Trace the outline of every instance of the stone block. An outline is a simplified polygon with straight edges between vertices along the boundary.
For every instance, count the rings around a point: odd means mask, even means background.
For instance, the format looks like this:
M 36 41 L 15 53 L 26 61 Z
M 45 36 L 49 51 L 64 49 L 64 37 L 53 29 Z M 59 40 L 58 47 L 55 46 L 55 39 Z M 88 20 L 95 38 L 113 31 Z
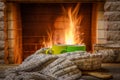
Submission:
M 120 31 L 107 31 L 107 41 L 120 41 Z
M 105 11 L 98 11 L 97 18 L 99 20 L 104 20 L 104 14 L 103 16 L 104 12 Z
M 5 42 L 4 41 L 0 41 L 0 50 L 4 50 Z
M 2 11 L 0 11 L 0 21 L 4 21 L 4 12 Z
M 11 29 L 9 30 L 14 29 L 16 29 L 14 27 L 14 23 L 13 22 L 15 21 L 9 21 L 7 22 L 8 24 L 8 29 Z
M 103 31 L 105 28 L 104 24 L 105 24 L 104 20 L 102 21 L 99 20 L 97 23 L 97 29 L 100 30 L 102 29 Z
M 120 12 L 104 12 L 104 19 L 107 21 L 120 21 Z
M 97 43 L 99 44 L 103 44 L 107 43 L 106 39 L 98 39 Z
M 3 2 L 0 2 L 0 10 L 4 10 L 5 5 L 4 4 Z
M 98 30 L 98 38 L 105 38 L 105 31 L 103 30 Z
M 4 40 L 4 31 L 0 31 L 0 40 Z
M 4 21 L 0 21 L 0 31 L 3 30 L 4 30 Z
M 8 39 L 8 46 L 10 49 L 14 47 L 15 43 L 14 42 L 15 40 L 14 39 L 10 39 L 9 41 Z
M 14 21 L 15 19 L 15 14 L 14 16 L 13 11 L 8 11 L 7 14 L 7 20 L 10 21 Z
M 120 21 L 109 21 L 111 22 L 107 21 L 109 22 L 105 22 L 105 26 L 107 27 L 107 30 L 112 31 L 120 31 Z
M 14 64 L 14 60 L 13 57 L 9 57 L 8 60 L 10 64 Z
M 14 50 L 15 49 L 12 48 L 8 49 L 9 55 L 8 57 L 11 57 L 9 58 L 14 57 Z
M 13 30 L 8 30 L 8 39 L 12 39 L 15 38 L 15 31 Z
M 116 2 L 106 2 L 104 6 L 104 10 L 107 11 L 120 11 L 120 1 Z
M 4 50 L 1 50 L 0 53 L 0 59 L 4 59 Z

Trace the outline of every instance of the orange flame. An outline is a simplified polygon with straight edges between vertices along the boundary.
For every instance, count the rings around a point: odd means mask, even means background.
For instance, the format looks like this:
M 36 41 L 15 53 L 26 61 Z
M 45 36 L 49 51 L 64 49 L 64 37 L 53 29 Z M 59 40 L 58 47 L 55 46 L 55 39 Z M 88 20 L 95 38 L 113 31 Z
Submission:
M 44 38 L 43 43 L 44 47 L 52 47 L 52 46 L 55 42 L 55 44 L 57 43 L 58 45 L 60 40 L 61 42 L 59 43 L 63 44 L 67 44 L 71 45 L 76 44 L 83 44 L 82 41 L 83 43 L 83 38 L 81 38 L 81 35 L 84 35 L 84 33 L 80 33 L 79 26 L 80 28 L 80 24 L 82 20 L 82 16 L 80 14 L 79 16 L 80 3 L 79 3 L 74 7 L 72 7 L 72 6 L 67 9 L 64 8 L 66 7 L 62 7 L 65 15 L 61 16 L 56 19 L 55 24 L 54 22 L 55 27 L 59 27 L 57 26 L 61 27 L 61 24 L 63 24 L 63 26 L 65 29 L 63 33 L 61 32 L 59 33 L 58 30 L 55 34 L 51 28 L 51 26 L 48 30 L 47 33 L 48 37 L 46 41 Z M 60 19 L 64 19 L 63 22 L 59 23 L 58 25 L 57 20 L 58 18 L 58 20 Z M 52 38 L 54 37 L 58 37 L 56 38 L 55 39 L 55 40 Z M 53 36 L 53 32 L 54 33 L 54 36 Z M 56 34 L 58 34 L 60 35 L 55 35 Z
M 41 43 L 45 46 L 43 47 L 50 47 L 51 48 L 53 44 L 53 38 L 52 40 L 53 36 L 52 38 L 53 34 L 52 29 L 50 27 L 47 32 L 48 37 L 46 41 L 45 37 L 43 37 L 43 42 Z
M 69 10 L 64 10 L 66 9 L 63 7 L 64 12 L 68 11 L 67 12 L 68 20 L 69 20 L 69 24 L 65 31 L 65 43 L 68 44 L 81 44 L 82 40 L 83 39 L 79 39 L 81 38 L 77 36 L 79 35 L 77 31 L 76 31 L 79 24 L 80 27 L 80 23 L 82 19 L 82 16 L 80 15 L 79 14 L 80 3 L 79 3 L 74 7 L 76 8 L 71 7 L 67 9 Z

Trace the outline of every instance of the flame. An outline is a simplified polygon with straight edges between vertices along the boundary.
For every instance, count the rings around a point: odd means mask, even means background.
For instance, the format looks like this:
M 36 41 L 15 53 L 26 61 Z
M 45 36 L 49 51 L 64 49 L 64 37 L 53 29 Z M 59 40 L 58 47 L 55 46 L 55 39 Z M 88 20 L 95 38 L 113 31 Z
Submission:
M 43 42 L 42 43 L 44 47 L 48 47 L 51 48 L 53 44 L 53 33 L 51 28 L 49 27 L 47 31 L 47 36 L 48 36 L 46 41 L 45 37 L 43 37 Z
M 66 44 L 70 45 L 77 44 L 83 44 L 82 41 L 83 43 L 83 38 L 80 36 L 84 35 L 84 33 L 80 33 L 80 29 L 79 31 L 81 20 L 82 22 L 82 17 L 83 16 L 79 15 L 80 3 L 79 3 L 74 7 L 72 7 L 72 6 L 66 9 L 63 5 L 62 8 L 64 13 L 65 14 L 57 18 L 54 24 L 54 26 L 58 28 L 59 26 L 61 29 L 61 25 L 65 28 L 64 32 L 60 32 L 60 34 L 58 31 L 56 32 L 54 32 L 51 28 L 50 26 L 47 32 L 48 37 L 46 41 L 46 39 L 43 39 L 43 43 L 44 47 L 52 47 L 53 44 Z M 63 22 L 62 22 L 58 24 L 57 22 L 62 19 L 63 19 Z
M 67 13 L 69 24 L 66 29 L 65 32 L 65 44 L 81 44 L 82 40 L 81 38 L 81 41 L 79 36 L 78 38 L 78 34 L 80 36 L 78 33 L 77 28 L 79 24 L 80 27 L 80 23 L 82 19 L 82 17 L 83 16 L 79 15 L 80 3 L 79 3 L 74 7 L 76 8 L 70 7 L 66 10 L 63 6 L 64 13 L 65 12 L 67 11 Z

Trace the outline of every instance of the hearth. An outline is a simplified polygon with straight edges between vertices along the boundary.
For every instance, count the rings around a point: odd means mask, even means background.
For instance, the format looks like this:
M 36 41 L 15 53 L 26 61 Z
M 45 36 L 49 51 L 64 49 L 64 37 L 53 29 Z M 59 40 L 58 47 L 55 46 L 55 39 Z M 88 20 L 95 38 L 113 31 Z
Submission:
M 8 59 L 10 63 L 20 63 L 27 57 L 32 54 L 37 50 L 44 47 L 50 47 L 55 44 L 66 44 L 81 45 L 81 44 L 86 46 L 86 51 L 91 52 L 92 52 L 94 47 L 93 47 L 97 42 L 97 22 L 99 5 L 103 4 L 105 2 L 95 2 L 90 1 L 80 2 L 81 1 L 75 2 L 70 2 L 72 3 L 64 2 L 54 2 L 50 3 L 42 2 L 44 3 L 38 2 L 23 2 L 25 1 L 19 2 L 19 1 L 14 3 L 12 2 L 8 2 L 7 5 L 7 9 L 8 13 L 7 17 L 8 21 L 7 23 L 8 27 L 8 44 L 9 42 L 8 49 L 9 47 L 8 52 L 9 56 Z

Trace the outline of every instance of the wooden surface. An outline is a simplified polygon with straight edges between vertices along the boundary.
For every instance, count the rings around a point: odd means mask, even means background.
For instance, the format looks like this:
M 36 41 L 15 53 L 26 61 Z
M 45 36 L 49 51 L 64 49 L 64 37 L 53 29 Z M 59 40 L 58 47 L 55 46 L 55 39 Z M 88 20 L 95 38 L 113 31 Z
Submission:
M 120 78 L 120 63 L 103 63 L 102 65 L 102 69 L 101 70 L 93 71 L 90 72 L 90 70 L 88 73 L 84 73 L 86 74 L 82 76 L 80 80 L 83 79 L 84 80 L 119 80 Z M 108 78 L 109 78 L 110 79 L 108 79 Z
M 106 72 L 100 71 L 102 72 L 96 71 L 83 71 L 82 74 L 85 75 L 91 76 L 102 79 L 108 79 L 106 80 L 111 79 L 113 78 L 112 74 L 108 73 L 110 72 Z
M 109 71 L 110 70 L 105 67 L 113 68 L 117 68 L 115 69 L 120 68 L 120 63 L 103 63 L 102 66 L 102 68 L 98 70 L 92 71 L 82 71 L 82 74 L 86 76 L 86 75 L 91 76 L 104 80 L 104 79 L 107 80 L 108 80 L 113 78 L 113 74 Z

